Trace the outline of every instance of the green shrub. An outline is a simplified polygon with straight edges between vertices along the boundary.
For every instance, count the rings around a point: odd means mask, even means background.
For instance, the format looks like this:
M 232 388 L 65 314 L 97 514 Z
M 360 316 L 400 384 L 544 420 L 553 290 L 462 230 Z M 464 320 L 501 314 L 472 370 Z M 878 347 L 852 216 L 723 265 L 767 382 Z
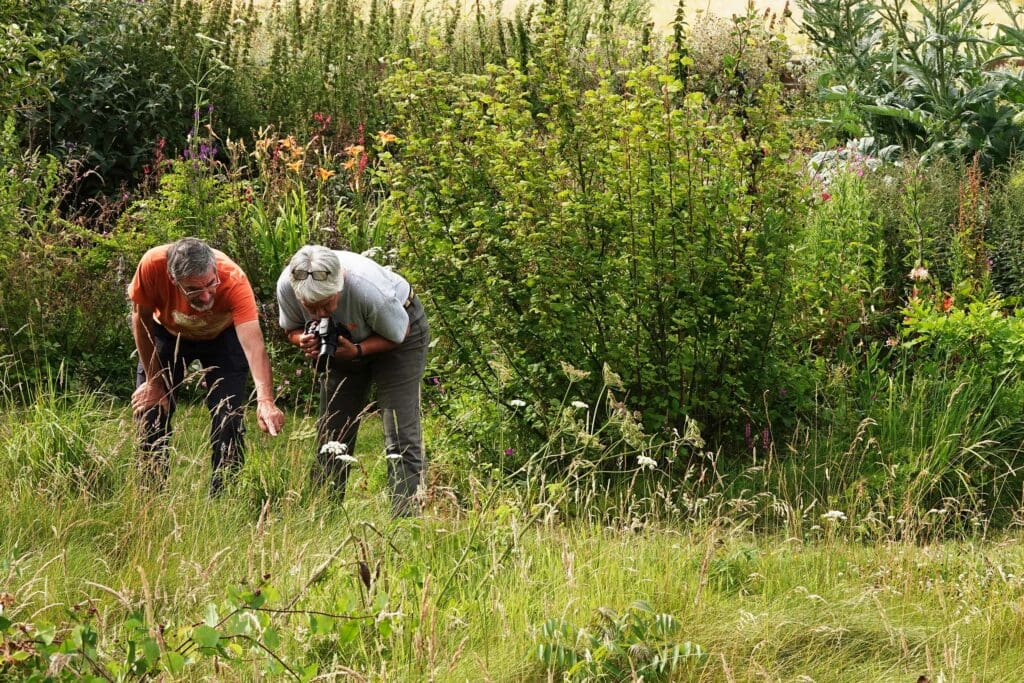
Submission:
M 398 115 L 396 130 L 405 142 L 387 169 L 397 224 L 404 234 L 401 266 L 433 305 L 432 323 L 443 341 L 441 378 L 477 391 L 525 400 L 535 406 L 540 421 L 551 419 L 568 385 L 560 366 L 563 362 L 590 374 L 580 388 L 585 396 L 601 395 L 602 367 L 607 362 L 622 378 L 630 403 L 642 409 L 649 428 L 682 427 L 686 415 L 699 418 L 716 438 L 736 429 L 743 415 L 785 380 L 780 327 L 789 316 L 790 246 L 804 212 L 802 185 L 790 163 L 791 143 L 775 87 L 763 89 L 760 104 L 735 109 L 711 105 L 706 97 L 675 79 L 671 59 L 626 72 L 622 92 L 611 76 L 589 91 L 577 88 L 564 61 L 562 20 L 549 13 L 527 70 L 492 66 L 485 75 L 457 77 L 407 63 L 388 83 Z

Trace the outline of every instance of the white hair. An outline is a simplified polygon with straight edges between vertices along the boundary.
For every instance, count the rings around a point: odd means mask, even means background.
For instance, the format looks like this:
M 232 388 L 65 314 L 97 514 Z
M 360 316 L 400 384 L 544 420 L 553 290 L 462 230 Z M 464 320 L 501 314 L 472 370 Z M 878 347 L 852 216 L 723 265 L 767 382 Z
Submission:
M 167 251 L 167 266 L 170 276 L 177 282 L 190 278 L 205 276 L 217 267 L 214 253 L 207 243 L 197 238 L 191 237 L 185 237 L 171 244 Z
M 344 273 L 341 267 L 340 261 L 334 251 L 325 247 L 316 245 L 308 245 L 303 247 L 291 257 L 287 268 L 293 290 L 298 300 L 304 304 L 320 302 L 342 291 L 344 280 Z M 319 281 L 311 277 L 301 280 L 297 280 L 290 274 L 295 270 L 303 270 L 313 272 L 326 270 L 329 274 L 326 280 Z

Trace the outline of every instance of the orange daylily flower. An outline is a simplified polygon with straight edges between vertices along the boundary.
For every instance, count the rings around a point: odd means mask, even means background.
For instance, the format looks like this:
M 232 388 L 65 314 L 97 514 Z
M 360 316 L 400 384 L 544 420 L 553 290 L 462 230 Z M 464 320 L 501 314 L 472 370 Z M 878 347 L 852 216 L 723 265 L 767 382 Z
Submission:
M 955 298 L 951 295 L 946 295 L 943 300 L 942 305 L 942 311 L 947 312 L 951 310 L 954 306 Z
M 399 139 L 395 135 L 389 132 L 385 131 L 378 131 L 378 138 L 382 144 L 386 144 L 395 142 Z
M 316 172 L 317 176 L 321 182 L 325 182 L 335 175 L 335 171 L 330 170 L 322 167 L 319 167 Z
M 303 161 L 299 160 L 291 163 L 286 164 L 286 167 L 290 170 L 295 172 L 299 172 L 301 170 Z
M 345 148 L 345 153 L 351 157 L 357 157 L 364 153 L 365 149 L 363 145 L 350 145 Z
M 347 171 L 350 171 L 356 164 L 358 160 L 357 157 L 353 157 L 346 161 L 342 164 L 342 168 Z

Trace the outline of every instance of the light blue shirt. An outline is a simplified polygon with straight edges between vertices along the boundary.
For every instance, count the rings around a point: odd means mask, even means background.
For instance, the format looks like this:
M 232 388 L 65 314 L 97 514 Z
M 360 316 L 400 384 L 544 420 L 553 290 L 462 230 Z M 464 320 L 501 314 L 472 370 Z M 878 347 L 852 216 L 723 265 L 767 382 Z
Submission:
M 334 321 L 348 329 L 354 342 L 361 342 L 374 333 L 398 344 L 404 340 L 409 326 L 409 317 L 404 305 L 412 288 L 407 280 L 370 259 L 354 252 L 334 250 L 343 270 L 343 283 L 336 308 L 332 315 Z M 284 269 L 277 282 L 277 300 L 279 307 L 279 324 L 286 331 L 302 328 L 313 318 L 300 303 L 293 290 L 290 265 Z

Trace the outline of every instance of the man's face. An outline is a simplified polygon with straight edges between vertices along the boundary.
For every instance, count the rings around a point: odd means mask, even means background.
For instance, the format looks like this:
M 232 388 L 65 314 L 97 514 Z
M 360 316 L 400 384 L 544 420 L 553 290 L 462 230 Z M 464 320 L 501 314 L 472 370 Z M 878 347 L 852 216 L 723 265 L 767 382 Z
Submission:
M 191 308 L 198 312 L 204 312 L 210 310 L 214 303 L 216 290 L 219 285 L 220 281 L 215 269 L 211 269 L 207 274 L 188 278 L 184 278 L 176 282 L 179 289 L 186 297 Z
M 338 305 L 339 293 L 325 299 L 315 302 L 303 303 L 304 308 L 309 312 L 311 316 L 315 318 L 330 317 L 334 312 Z

